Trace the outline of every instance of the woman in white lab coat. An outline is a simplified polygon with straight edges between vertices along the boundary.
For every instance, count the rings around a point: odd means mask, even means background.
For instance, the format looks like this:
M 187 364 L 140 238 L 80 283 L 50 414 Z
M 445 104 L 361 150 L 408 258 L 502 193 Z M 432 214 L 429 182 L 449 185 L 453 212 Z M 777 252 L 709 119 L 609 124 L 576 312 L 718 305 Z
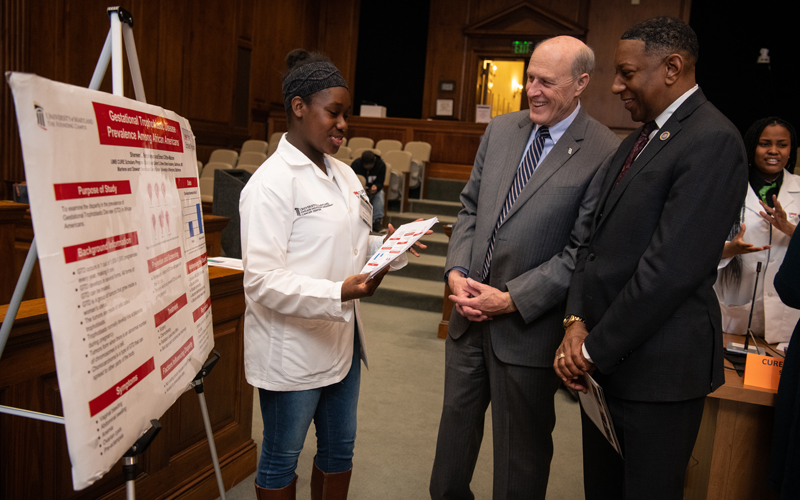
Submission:
M 255 173 L 241 193 L 240 206 L 246 306 L 244 333 L 246 381 L 258 388 L 264 427 L 264 441 L 255 481 L 258 499 L 295 498 L 297 461 L 312 419 L 316 426 L 317 450 L 311 480 L 312 498 L 346 498 L 352 469 L 361 358 L 366 366 L 366 348 L 358 298 L 372 295 L 386 271 L 368 282 L 361 269 L 383 241 L 381 236 L 370 236 L 372 210 L 360 182 L 350 167 L 332 157 L 343 143 L 351 101 L 348 87 L 336 67 L 326 57 L 297 49 L 288 54 L 283 89 L 288 128 L 275 153 Z M 395 268 L 404 266 L 405 256 L 396 261 Z
M 768 343 L 787 342 L 800 315 L 800 311 L 784 306 L 774 289 L 773 280 L 782 262 L 791 237 L 797 224 L 800 210 L 800 177 L 791 173 L 795 166 L 798 146 L 796 133 L 789 123 L 774 116 L 757 121 L 749 128 L 744 137 L 750 168 L 749 186 L 742 209 L 739 222 L 732 231 L 733 237 L 726 243 L 715 288 L 719 299 L 723 317 L 723 330 L 728 333 L 746 334 L 751 310 L 753 303 L 752 329 L 755 335 L 764 337 Z M 753 296 L 757 273 L 758 281 L 754 303 Z M 761 272 L 756 272 L 760 262 Z

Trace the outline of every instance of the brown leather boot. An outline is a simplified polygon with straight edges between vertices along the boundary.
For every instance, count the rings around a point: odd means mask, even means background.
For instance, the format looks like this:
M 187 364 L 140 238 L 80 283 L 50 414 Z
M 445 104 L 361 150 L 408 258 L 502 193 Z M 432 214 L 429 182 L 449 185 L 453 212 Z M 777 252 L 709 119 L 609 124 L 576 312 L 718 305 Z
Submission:
M 255 484 L 257 500 L 296 500 L 296 485 L 298 477 L 296 474 L 291 482 L 287 487 L 275 489 L 262 488 Z
M 319 469 L 314 461 L 311 482 L 311 500 L 343 500 L 347 499 L 352 469 L 344 472 L 334 473 L 326 473 Z

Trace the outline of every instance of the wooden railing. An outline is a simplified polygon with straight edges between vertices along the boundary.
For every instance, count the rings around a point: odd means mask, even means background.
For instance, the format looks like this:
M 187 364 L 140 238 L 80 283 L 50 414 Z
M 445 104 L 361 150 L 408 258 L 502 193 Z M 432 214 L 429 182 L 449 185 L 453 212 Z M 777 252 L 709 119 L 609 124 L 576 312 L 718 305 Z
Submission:
M 374 118 L 355 116 L 348 118 L 348 128 L 347 137 L 370 137 L 376 142 L 383 139 L 399 140 L 404 144 L 411 141 L 422 141 L 430 143 L 432 147 L 430 161 L 426 167 L 426 177 L 462 180 L 468 180 L 481 138 L 485 131 L 487 124 L 442 120 L 429 120 L 398 118 Z M 286 117 L 283 112 L 274 112 L 269 115 L 269 133 L 287 131 Z

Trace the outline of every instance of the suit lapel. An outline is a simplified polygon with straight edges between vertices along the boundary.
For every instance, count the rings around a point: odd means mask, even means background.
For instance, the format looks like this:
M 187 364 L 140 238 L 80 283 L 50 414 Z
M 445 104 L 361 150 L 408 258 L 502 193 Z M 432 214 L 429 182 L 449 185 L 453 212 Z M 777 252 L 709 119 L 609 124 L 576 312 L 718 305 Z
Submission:
M 493 223 L 491 227 L 493 231 L 495 224 L 499 217 L 507 196 L 517 172 L 517 168 L 523 156 L 526 152 L 526 145 L 534 126 L 529 117 L 526 116 L 518 122 L 517 127 L 509 136 L 506 154 L 502 161 L 500 170 L 501 176 L 497 186 L 497 195 L 493 197 L 493 205 L 487 213 L 492 215 Z
M 536 168 L 533 174 L 513 205 L 506 217 L 506 221 L 514 215 L 546 182 L 554 174 L 580 149 L 580 141 L 584 139 L 586 125 L 588 121 L 584 111 L 581 110 L 553 148 L 544 159 Z
M 623 140 L 615 154 L 612 164 L 603 182 L 601 190 L 601 196 L 594 215 L 595 225 L 597 222 L 597 218 L 604 213 L 608 200 L 625 159 L 635 143 L 636 139 L 640 133 L 641 127 L 633 132 Z
M 699 88 L 676 110 L 663 126 L 659 129 L 640 154 L 634 161 L 629 170 L 619 185 L 614 185 L 624 162 L 638 137 L 641 132 L 642 126 L 635 130 L 623 143 L 619 148 L 624 153 L 616 155 L 613 166 L 606 181 L 606 199 L 603 205 L 602 213 L 606 216 L 598 223 L 598 228 L 607 217 L 632 181 L 642 170 L 658 153 L 668 143 L 677 137 L 682 128 L 681 121 L 690 116 L 707 99 Z
M 644 149 L 632 164 L 629 170 L 620 183 L 615 186 L 612 182 L 612 189 L 606 201 L 604 212 L 609 213 L 635 177 L 664 146 L 670 140 L 674 139 L 681 127 L 677 120 L 671 118 L 662 128 L 657 131 L 655 136 L 650 140 Z M 635 133 L 637 138 L 641 132 L 641 126 Z M 619 170 L 617 170 L 617 174 L 613 176 L 615 184 Z M 627 158 L 628 151 L 623 159 Z M 667 137 L 663 141 L 661 137 Z

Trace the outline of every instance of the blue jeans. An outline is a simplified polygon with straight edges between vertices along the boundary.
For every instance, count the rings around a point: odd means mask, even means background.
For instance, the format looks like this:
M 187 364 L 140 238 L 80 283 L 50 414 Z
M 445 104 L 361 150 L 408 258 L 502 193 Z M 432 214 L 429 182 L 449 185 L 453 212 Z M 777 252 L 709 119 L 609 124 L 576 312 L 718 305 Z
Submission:
M 281 392 L 259 389 L 260 404 L 264 428 L 262 452 L 257 471 L 256 484 L 263 488 L 282 488 L 290 484 L 294 477 L 299 457 L 312 419 L 315 425 L 317 440 L 316 464 L 324 473 L 343 472 L 351 469 L 356 431 L 357 407 L 360 382 L 360 343 L 356 326 L 352 363 L 350 371 L 342 381 L 329 386 L 309 390 Z

